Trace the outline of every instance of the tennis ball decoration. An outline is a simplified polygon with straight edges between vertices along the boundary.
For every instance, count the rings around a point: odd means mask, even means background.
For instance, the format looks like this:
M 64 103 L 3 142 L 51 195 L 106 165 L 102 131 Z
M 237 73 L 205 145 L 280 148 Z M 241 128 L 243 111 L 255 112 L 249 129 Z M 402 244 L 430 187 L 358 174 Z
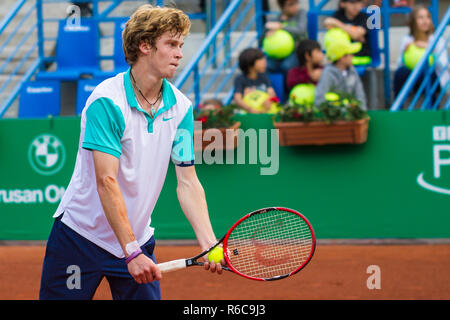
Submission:
M 247 93 L 243 98 L 244 103 L 245 103 L 249 106 L 256 111 L 264 111 L 265 109 L 264 104 L 266 100 L 270 98 L 269 94 L 263 91 L 259 90 L 254 90 L 254 91 Z M 278 112 L 281 108 L 278 103 L 274 102 L 272 102 L 270 109 L 266 112 L 269 114 L 274 114 Z
M 291 103 L 295 103 L 301 105 L 310 105 L 314 103 L 315 91 L 315 85 L 313 84 L 308 84 L 304 83 L 306 84 L 299 84 L 295 86 L 294 87 L 291 91 L 289 95 L 289 96 Z
M 325 94 L 325 97 L 326 101 L 330 102 L 333 106 L 339 106 L 339 103 L 340 97 L 337 93 L 333 92 L 329 92 Z
M 325 50 L 329 45 L 330 43 L 337 40 L 341 40 L 351 42 L 351 38 L 349 34 L 345 31 L 343 29 L 337 28 L 331 28 L 325 33 L 324 38 L 324 44 Z
M 215 247 L 208 255 L 208 258 L 209 262 L 221 263 L 219 262 L 222 260 L 224 260 L 223 248 L 218 246 L 219 247 Z
M 260 111 L 263 109 L 263 105 L 265 101 L 269 98 L 269 94 L 263 91 L 259 90 L 254 90 L 254 91 L 247 93 L 243 98 L 244 103 L 245 103 L 253 109 L 256 110 Z
M 263 49 L 268 56 L 275 59 L 283 59 L 287 57 L 294 51 L 295 43 L 292 35 L 288 32 L 282 29 L 278 29 L 270 35 L 265 37 L 263 40 Z
M 273 103 L 272 103 L 270 108 L 267 113 L 270 114 L 275 114 L 279 112 L 280 110 L 281 112 L 282 106 L 275 102 Z
M 259 90 L 254 90 L 254 91 L 247 93 L 243 98 L 244 103 L 245 103 L 249 106 L 256 111 L 264 111 L 265 109 L 264 104 L 266 100 L 270 98 L 269 94 L 263 91 Z M 279 111 L 281 107 L 276 102 L 272 102 L 270 109 L 266 112 L 270 114 L 274 114 Z
M 340 97 L 337 93 L 331 92 L 329 92 L 325 94 L 325 98 L 327 101 L 334 102 L 338 101 Z
M 424 54 L 426 48 L 419 47 L 413 43 L 412 42 L 404 53 L 403 57 L 403 61 L 405 65 L 408 69 L 413 70 Z M 432 55 L 430 55 L 429 62 L 430 65 L 432 65 L 434 61 L 434 59 Z

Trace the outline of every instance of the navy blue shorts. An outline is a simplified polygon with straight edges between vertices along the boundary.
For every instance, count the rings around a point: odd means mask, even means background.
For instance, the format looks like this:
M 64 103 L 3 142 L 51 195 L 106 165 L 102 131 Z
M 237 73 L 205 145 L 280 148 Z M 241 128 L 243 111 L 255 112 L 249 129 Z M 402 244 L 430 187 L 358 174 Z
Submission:
M 138 284 L 129 273 L 124 259 L 120 259 L 83 237 L 61 222 L 62 215 L 55 219 L 47 244 L 42 273 L 39 298 L 43 300 L 54 299 L 70 299 L 83 300 L 92 299 L 102 279 L 106 277 L 110 287 L 113 299 L 161 300 L 159 281 L 143 284 Z M 153 237 L 141 247 L 143 253 L 156 262 L 153 252 L 156 244 Z

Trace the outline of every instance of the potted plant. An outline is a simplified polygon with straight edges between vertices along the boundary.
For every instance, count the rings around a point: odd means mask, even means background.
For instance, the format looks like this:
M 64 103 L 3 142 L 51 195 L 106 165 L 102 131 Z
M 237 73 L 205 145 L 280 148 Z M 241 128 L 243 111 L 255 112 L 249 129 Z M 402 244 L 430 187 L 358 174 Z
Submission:
M 303 104 L 301 105 L 291 101 L 279 112 L 274 117 L 274 127 L 279 129 L 279 140 L 281 146 L 304 145 L 348 144 L 360 144 L 367 141 L 368 126 L 369 118 L 366 111 L 361 108 L 361 103 L 350 94 L 342 93 L 328 93 L 326 101 L 317 107 L 312 104 Z
M 220 101 L 214 104 L 215 107 L 211 107 L 212 103 L 213 102 L 209 101 L 200 106 L 195 112 L 195 120 L 201 122 L 201 129 L 194 130 L 194 146 L 196 150 L 203 149 L 214 142 L 214 147 L 217 149 L 236 149 L 238 142 L 238 132 L 237 130 L 240 126 L 242 124 L 234 119 L 235 111 L 237 108 L 235 105 L 221 106 Z M 217 143 L 215 139 L 220 139 L 222 143 Z M 198 142 L 199 139 L 201 143 Z

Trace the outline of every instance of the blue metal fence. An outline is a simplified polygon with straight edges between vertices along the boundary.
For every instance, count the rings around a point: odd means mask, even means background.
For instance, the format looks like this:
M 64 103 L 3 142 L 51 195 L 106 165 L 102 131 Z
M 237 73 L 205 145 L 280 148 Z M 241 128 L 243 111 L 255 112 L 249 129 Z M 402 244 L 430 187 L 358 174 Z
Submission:
M 229 87 L 238 65 L 237 56 L 239 48 L 258 45 L 258 40 L 263 32 L 263 14 L 261 0 L 238 1 L 240 0 L 225 1 L 226 9 L 216 22 L 216 0 L 207 1 L 207 14 L 203 13 L 188 14 L 191 19 L 204 19 L 207 27 L 207 36 L 197 53 L 178 77 L 175 84 L 187 94 L 192 96 L 196 106 L 207 93 L 212 97 L 216 97 L 227 88 L 226 96 L 221 99 L 226 104 L 231 101 L 233 91 Z M 8 66 L 11 70 L 6 79 L 0 86 L 0 94 L 8 93 L 7 97 L 0 103 L 0 118 L 4 114 L 18 95 L 21 85 L 32 77 L 35 72 L 46 63 L 53 62 L 56 58 L 44 54 L 44 44 L 57 39 L 44 34 L 44 25 L 62 19 L 60 18 L 44 18 L 43 3 L 67 2 L 62 0 L 19 0 L 0 23 L 0 35 L 8 28 L 14 28 L 10 35 L 0 43 L 0 55 L 24 25 L 28 28 L 14 50 L 4 60 L 0 67 L 0 74 Z M 386 104 L 390 106 L 391 94 L 389 39 L 390 18 L 392 14 L 407 14 L 411 8 L 391 8 L 388 1 L 384 1 L 381 10 L 384 45 L 380 50 L 384 57 L 384 79 Z M 110 15 L 121 3 L 134 0 L 81 0 L 77 2 L 92 2 L 93 17 L 102 23 L 113 22 L 124 17 L 115 17 Z M 309 0 L 309 34 L 313 39 L 320 31 L 318 21 L 319 16 L 332 14 L 333 10 L 323 10 L 329 0 Z M 425 57 L 412 74 L 391 110 L 399 110 L 422 70 L 426 67 Z M 428 68 L 426 80 L 420 86 L 418 94 L 439 89 L 439 83 L 430 80 L 435 67 Z M 438 18 L 438 0 L 431 0 L 430 10 L 436 25 Z M 445 97 L 448 86 L 442 89 L 431 107 L 436 108 Z M 438 38 L 442 35 L 448 23 L 448 12 L 447 10 L 445 27 L 441 25 L 436 32 Z M 98 54 L 101 60 L 111 60 L 114 56 Z M 156 0 L 152 3 L 163 6 L 164 0 Z M 435 42 L 427 51 L 428 55 L 436 46 Z M 20 75 L 20 80 L 14 84 L 13 79 Z M 422 108 L 427 108 L 428 99 L 423 103 Z M 31 61 L 25 71 L 23 69 L 27 61 Z M 33 43 L 27 44 L 30 39 L 35 39 Z M 100 7 L 99 2 L 107 3 Z M 113 37 L 104 34 L 103 38 Z M 18 12 L 23 13 L 20 19 Z M 412 101 L 417 103 L 418 98 Z M 209 80 L 199 81 L 203 78 Z M 448 100 L 445 106 L 448 108 Z
M 4 75 L 5 79 L 0 86 L 0 95 L 6 96 L 0 105 L 0 117 L 4 114 L 17 95 L 20 89 L 22 84 L 30 78 L 41 62 L 38 52 L 38 48 L 37 33 L 39 28 L 36 13 L 39 6 L 39 1 L 31 1 L 21 0 L 16 2 L 14 6 L 6 16 L 0 21 L 0 34 L 2 34 L 7 30 L 11 32 L 0 44 L 0 54 L 4 60 L 0 67 L 0 74 Z M 8 54 L 5 49 L 10 44 L 13 39 L 17 41 L 13 50 Z M 20 75 L 21 80 L 15 84 L 14 79 Z M 24 70 L 26 62 L 32 60 L 27 69 Z M 19 18 L 19 13 L 23 14 L 22 18 Z M 38 56 L 33 60 L 32 56 Z M 11 71 L 6 71 L 8 67 Z
M 209 33 L 207 37 L 198 51 L 176 80 L 175 85 L 189 96 L 193 95 L 194 105 L 197 107 L 204 95 L 209 92 L 211 98 L 218 98 L 219 93 L 222 92 L 227 85 L 232 82 L 232 78 L 236 73 L 238 63 L 237 58 L 234 63 L 229 64 L 233 59 L 233 54 L 238 53 L 239 46 L 244 46 L 243 42 L 245 38 L 245 47 L 258 46 L 258 40 L 263 31 L 262 18 L 263 14 L 261 1 L 257 0 L 250 0 L 246 2 L 238 0 L 232 0 L 214 27 Z M 226 97 L 221 98 L 224 104 L 228 104 L 232 98 L 233 88 L 228 88 Z M 205 85 L 201 84 L 200 79 L 208 74 L 211 76 Z M 219 54 L 223 54 L 220 65 L 216 65 L 215 61 Z M 240 31 L 238 39 L 233 39 L 233 32 Z M 253 36 L 249 36 L 248 31 L 254 30 Z M 219 76 L 222 77 L 216 81 Z
M 4 97 L 0 101 L 0 118 L 3 116 L 18 96 L 22 84 L 29 80 L 39 70 L 43 70 L 45 65 L 55 61 L 55 56 L 46 56 L 44 48 L 50 43 L 57 41 L 56 37 L 46 34 L 45 27 L 66 18 L 66 16 L 49 17 L 43 6 L 66 2 L 69 7 L 71 2 L 60 0 L 18 0 L 5 17 L 0 21 L 0 34 L 8 30 L 10 35 L 0 41 L 0 54 L 4 60 L 0 65 L 0 74 L 5 75 L 5 81 L 0 82 L 0 97 Z M 92 3 L 92 18 L 101 23 L 113 23 L 124 18 L 111 14 L 119 5 L 125 2 L 140 2 L 136 0 L 77 0 L 78 3 L 87 2 Z M 204 20 L 208 29 L 214 26 L 216 18 L 216 0 L 208 0 L 205 13 L 186 13 L 191 20 L 199 19 Z M 5 53 L 5 49 L 13 39 L 17 40 L 17 44 L 11 53 Z M 152 1 L 139 1 L 161 6 L 165 6 L 164 0 L 154 0 Z M 112 55 L 99 53 L 99 59 L 103 61 L 113 59 Z M 98 40 L 112 38 L 114 35 L 101 35 Z M 20 41 L 16 38 L 24 34 Z M 7 72 L 3 71 L 8 68 Z

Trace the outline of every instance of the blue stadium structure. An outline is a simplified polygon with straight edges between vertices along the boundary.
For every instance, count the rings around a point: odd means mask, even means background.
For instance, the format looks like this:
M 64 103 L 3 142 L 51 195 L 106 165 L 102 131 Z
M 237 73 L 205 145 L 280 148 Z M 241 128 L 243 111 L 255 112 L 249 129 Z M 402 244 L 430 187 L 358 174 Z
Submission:
M 0 43 L 0 73 L 2 80 L 0 87 L 0 117 L 2 117 L 16 100 L 20 99 L 19 117 L 57 115 L 60 108 L 50 107 L 50 103 L 42 102 L 41 112 L 26 110 L 25 104 L 32 99 L 26 89 L 31 85 L 39 86 L 44 82 L 46 87 L 52 85 L 54 95 L 60 92 L 54 81 L 61 83 L 74 82 L 77 91 L 74 95 L 75 114 L 79 115 L 89 92 L 84 89 L 91 88 L 104 79 L 128 68 L 122 49 L 121 36 L 127 17 L 112 15 L 116 8 L 128 1 L 110 1 L 100 0 L 92 1 L 92 16 L 75 19 L 60 17 L 47 17 L 46 8 L 59 2 L 43 0 L 30 1 L 18 0 L 0 23 L 0 35 L 4 35 Z M 275 12 L 263 11 L 262 0 L 228 1 L 217 19 L 218 5 L 212 0 L 205 13 L 189 13 L 190 19 L 199 19 L 205 23 L 204 40 L 176 78 L 175 85 L 191 98 L 196 107 L 205 98 L 220 98 L 226 105 L 232 101 L 233 91 L 232 82 L 238 71 L 237 53 L 245 47 L 259 46 L 264 30 L 264 19 Z M 445 31 L 450 20 L 448 8 L 439 22 L 439 1 L 431 0 L 429 8 L 436 28 L 434 42 L 429 45 L 426 54 L 412 73 L 396 100 L 392 99 L 389 37 L 391 15 L 397 14 L 407 15 L 411 8 L 391 8 L 388 1 L 383 1 L 381 9 L 377 11 L 381 18 L 381 29 L 371 29 L 369 37 L 372 49 L 370 65 L 356 67 L 361 76 L 368 74 L 369 101 L 382 96 L 384 105 L 376 100 L 374 109 L 390 109 L 394 111 L 403 109 L 449 109 L 448 83 L 443 86 L 431 75 L 436 68 L 448 68 L 448 60 L 444 66 L 439 58 L 444 53 L 434 52 L 438 40 L 443 41 L 448 48 L 448 35 Z M 311 39 L 320 39 L 320 33 L 324 31 L 320 24 L 320 18 L 333 14 L 333 10 L 325 9 L 332 2 L 327 0 L 308 0 L 308 34 Z M 281 101 L 286 101 L 283 75 L 271 74 L 270 78 Z M 103 41 L 112 41 L 112 54 L 104 54 Z M 48 46 L 56 41 L 56 51 L 55 55 L 46 55 Z M 112 34 L 102 34 L 101 29 L 104 24 L 112 25 Z M 47 32 L 52 29 L 52 24 L 57 26 L 57 36 L 53 39 Z M 425 70 L 429 55 L 435 56 L 433 65 Z M 379 85 L 375 73 L 382 74 L 383 89 Z M 164 5 L 164 0 L 152 1 L 156 5 Z M 53 104 L 55 98 L 53 94 L 48 97 Z M 423 96 L 435 98 L 421 100 Z M 405 107 L 406 100 L 411 100 L 409 105 Z M 41 103 L 38 98 L 33 104 Z M 112 68 L 103 67 L 108 63 Z M 57 69 L 48 68 L 53 64 Z

